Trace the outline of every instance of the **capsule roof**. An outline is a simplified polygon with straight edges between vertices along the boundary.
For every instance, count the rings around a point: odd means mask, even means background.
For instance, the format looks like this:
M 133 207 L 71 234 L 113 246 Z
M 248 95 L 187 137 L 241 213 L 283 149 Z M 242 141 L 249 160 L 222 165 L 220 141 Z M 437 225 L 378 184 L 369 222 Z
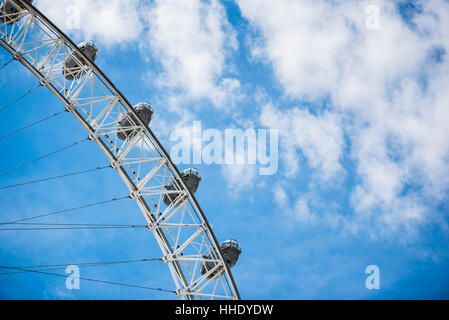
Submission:
M 154 112 L 152 106 L 147 102 L 141 102 L 133 106 L 133 109 L 136 111 L 143 110 L 141 109 L 146 109 L 150 111 L 152 113 Z M 119 121 L 121 121 L 126 117 L 126 113 L 122 115 Z
M 185 170 L 180 173 L 184 176 L 186 176 L 193 175 L 197 177 L 201 180 L 201 176 L 199 172 L 196 168 L 189 168 Z
M 224 248 L 233 247 L 237 249 L 240 253 L 242 252 L 240 244 L 236 240 L 230 239 L 225 241 L 220 244 L 220 247 L 224 249 Z
M 136 111 L 139 110 L 146 109 L 150 111 L 152 112 L 150 113 L 153 113 L 153 109 L 151 105 L 149 104 L 151 103 L 145 102 L 141 102 L 137 104 L 134 107 L 134 108 Z
M 87 46 L 91 47 L 92 48 L 97 51 L 98 51 L 98 48 L 94 41 L 90 40 L 85 40 L 87 41 L 84 41 L 78 45 L 79 48 L 83 48 Z

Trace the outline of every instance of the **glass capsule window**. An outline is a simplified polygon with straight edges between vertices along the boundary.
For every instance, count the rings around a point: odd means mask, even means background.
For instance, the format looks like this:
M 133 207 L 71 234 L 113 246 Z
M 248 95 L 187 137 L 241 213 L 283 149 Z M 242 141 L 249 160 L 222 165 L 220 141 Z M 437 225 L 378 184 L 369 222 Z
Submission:
M 97 51 L 98 51 L 98 47 L 97 46 L 93 41 L 89 40 L 82 42 L 79 46 L 80 48 L 84 48 L 84 47 L 88 46 L 92 48 Z
M 221 245 L 222 248 L 227 248 L 231 247 L 235 248 L 239 251 L 241 252 L 241 248 L 239 244 L 236 240 L 228 240 L 224 242 Z
M 201 178 L 201 176 L 198 170 L 194 168 L 191 168 L 184 170 L 182 173 L 183 176 L 186 176 L 193 175 L 199 178 L 200 180 Z
M 153 112 L 153 108 L 152 107 L 149 103 L 145 102 L 140 102 L 142 103 L 138 103 L 134 108 L 136 111 L 144 109 L 146 109 L 152 112 Z
M 133 107 L 135 111 L 140 111 L 138 110 L 146 109 L 152 112 L 153 114 L 153 109 L 150 104 L 145 102 L 140 102 L 142 103 L 139 103 L 134 106 Z M 127 113 L 124 114 L 123 113 L 119 119 L 119 122 L 122 122 L 125 118 Z

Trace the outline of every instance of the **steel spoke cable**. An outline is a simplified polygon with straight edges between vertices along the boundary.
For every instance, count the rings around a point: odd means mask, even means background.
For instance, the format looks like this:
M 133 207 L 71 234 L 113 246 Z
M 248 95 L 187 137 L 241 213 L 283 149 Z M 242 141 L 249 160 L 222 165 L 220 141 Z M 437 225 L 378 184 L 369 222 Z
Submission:
M 101 262 L 79 263 L 56 264 L 48 265 L 24 266 L 16 266 L 12 268 L 29 269 L 38 269 L 41 271 L 59 270 L 64 269 L 68 266 L 72 265 L 76 265 L 76 266 L 81 268 L 90 267 L 103 266 L 121 264 L 134 263 L 143 262 L 164 261 L 160 258 L 146 258 L 148 259 L 125 260 L 115 261 Z M 0 275 L 21 274 L 25 273 L 25 271 L 14 271 L 12 272 L 4 272 L 0 273 Z
M 123 283 L 105 280 L 94 279 L 90 278 L 79 277 L 80 280 L 95 282 L 107 284 L 117 285 L 130 287 L 149 290 L 160 291 L 172 293 L 177 293 L 175 292 L 177 291 L 160 288 L 137 285 Z M 49 275 L 60 277 L 68 278 L 69 277 L 73 277 L 70 275 L 66 275 L 35 270 L 30 270 L 19 268 L 0 266 L 1 269 L 8 269 L 34 273 Z
M 12 58 L 12 59 L 3 64 L 0 68 L 0 70 L 4 69 L 5 67 L 14 61 L 14 58 Z
M 30 128 L 34 126 L 57 116 L 67 111 L 65 109 L 51 115 L 44 118 L 28 125 L 16 130 L 2 136 L 0 136 L 0 140 L 13 135 L 22 131 Z
M 0 173 L 0 176 L 4 175 L 24 167 L 41 160 L 58 153 L 73 147 L 79 144 L 88 140 L 90 139 L 86 138 L 81 140 L 80 140 L 73 143 L 69 145 L 57 150 L 37 158 L 21 165 L 16 167 Z
M 162 259 L 160 258 L 144 258 L 144 259 L 122 260 L 115 261 L 93 262 L 81 262 L 75 263 L 55 264 L 43 265 L 21 266 L 14 266 L 9 268 L 20 268 L 24 269 L 37 268 L 60 267 L 72 265 L 82 266 L 85 265 L 102 265 L 127 263 L 140 262 L 158 261 L 162 261 Z
M 112 229 L 129 229 L 140 228 L 144 228 L 148 227 L 144 225 L 139 226 L 135 225 L 137 226 L 115 226 L 93 227 L 44 227 L 24 228 L 26 227 L 18 228 L 0 228 L 0 231 L 31 231 L 36 230 L 40 231 L 49 230 L 91 230 Z
M 59 179 L 62 178 L 72 176 L 79 175 L 109 168 L 111 167 L 109 164 L 108 166 L 96 167 L 96 168 L 80 171 L 69 173 L 51 177 L 39 179 L 21 183 L 6 186 L 0 187 L 0 190 L 8 189 L 21 186 L 42 182 Z
M 35 216 L 25 218 L 3 223 L 0 223 L 0 227 L 2 225 L 7 225 L 14 224 L 18 222 L 26 221 L 35 219 L 49 216 L 58 214 L 65 213 L 82 209 L 100 205 L 108 203 L 125 199 L 129 199 L 129 196 L 123 196 L 125 197 L 115 198 L 104 201 L 96 202 L 85 205 L 67 209 L 47 213 Z
M 0 112 L 1 112 L 10 107 L 25 97 L 36 89 L 42 85 L 40 83 L 34 87 L 26 92 L 22 95 L 5 106 L 0 108 Z
M 11 223 L 11 225 L 30 225 L 51 226 L 95 226 L 104 227 L 108 226 L 117 227 L 126 227 L 143 226 L 147 226 L 145 225 L 119 224 L 85 224 L 65 223 L 44 223 L 24 222 L 19 222 L 15 223 Z

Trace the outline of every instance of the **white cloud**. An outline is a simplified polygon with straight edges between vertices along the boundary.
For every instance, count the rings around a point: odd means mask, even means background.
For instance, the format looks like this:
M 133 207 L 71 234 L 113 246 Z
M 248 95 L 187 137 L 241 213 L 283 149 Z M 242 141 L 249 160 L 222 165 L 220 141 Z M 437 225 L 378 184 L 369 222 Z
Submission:
M 95 1 L 87 0 L 37 0 L 36 7 L 48 17 L 53 22 L 64 31 L 78 38 L 87 39 L 93 39 L 108 45 L 112 44 L 132 41 L 137 40 L 143 30 L 143 26 L 139 14 L 139 0 L 99 0 Z M 79 21 L 79 28 L 77 25 Z
M 300 194 L 297 198 L 292 207 L 289 197 L 281 185 L 274 186 L 274 199 L 279 209 L 285 217 L 289 218 L 288 222 L 293 221 L 297 222 L 305 226 L 309 224 L 317 221 L 317 215 L 310 209 L 309 203 L 313 201 L 313 196 L 310 194 Z M 291 227 L 292 225 L 286 226 Z
M 340 159 L 343 151 L 344 143 L 339 117 L 335 113 L 326 112 L 322 115 L 313 115 L 307 110 L 302 110 L 299 108 L 295 108 L 288 110 L 283 110 L 275 109 L 271 104 L 267 104 L 262 111 L 260 119 L 262 125 L 279 130 L 279 135 L 281 139 L 280 143 L 282 150 L 281 158 L 285 161 L 285 174 L 289 177 L 293 177 L 297 174 L 300 159 L 298 151 L 301 151 L 311 167 L 319 170 L 321 179 L 327 180 L 335 176 L 341 170 Z
M 354 221 L 366 222 L 374 219 L 393 229 L 400 225 L 410 225 L 431 219 L 432 208 L 427 204 L 446 199 L 449 183 L 449 139 L 448 109 L 449 93 L 449 62 L 447 56 L 449 48 L 449 4 L 443 0 L 421 1 L 417 4 L 423 8 L 409 24 L 405 23 L 396 7 L 396 2 L 379 0 L 374 2 L 346 1 L 337 2 L 306 0 L 302 1 L 284 0 L 273 1 L 255 0 L 238 0 L 241 11 L 260 35 L 250 41 L 254 59 L 272 66 L 274 74 L 288 96 L 318 102 L 329 96 L 332 102 L 329 114 L 340 113 L 345 125 L 342 129 L 351 143 L 351 156 L 356 166 L 357 184 L 353 190 L 352 203 L 357 215 Z M 308 137 L 299 142 L 297 134 L 286 135 L 284 160 L 290 163 L 294 174 L 296 154 L 293 146 L 302 150 L 311 165 L 331 173 L 336 172 L 334 167 L 323 160 L 327 134 L 318 134 L 316 140 L 311 132 L 332 128 L 334 121 L 320 126 L 320 121 L 306 112 L 264 109 L 281 124 Z M 366 27 L 366 6 L 373 3 L 380 8 L 380 30 L 371 30 Z M 296 116 L 306 120 L 297 124 L 304 129 L 293 128 L 291 118 Z M 338 154 L 336 146 L 331 154 Z
M 287 194 L 284 189 L 280 186 L 279 185 L 275 187 L 273 191 L 274 191 L 274 198 L 275 202 L 279 207 L 283 207 L 287 205 L 288 205 L 289 199 Z
M 222 168 L 221 172 L 227 184 L 227 189 L 230 196 L 235 199 L 244 198 L 248 199 L 249 190 L 252 190 L 257 174 L 257 166 L 253 165 L 243 164 L 234 164 L 230 165 L 222 165 Z
M 261 0 L 249 1 L 242 0 L 238 2 L 243 13 L 263 33 L 263 38 L 255 42 L 256 46 L 252 48 L 254 54 L 272 64 L 276 74 L 288 93 L 293 95 L 304 94 L 313 96 L 330 90 L 338 75 L 338 71 L 334 67 L 338 57 L 344 53 L 345 40 L 348 33 L 343 16 L 338 16 L 331 3 L 320 1 L 265 1 Z
M 310 223 L 314 221 L 315 219 L 315 214 L 312 213 L 309 207 L 308 202 L 306 198 L 299 198 L 295 204 L 294 217 L 295 217 L 297 221 Z
M 154 55 L 161 64 L 163 71 L 157 78 L 157 84 L 175 90 L 179 90 L 188 98 L 199 100 L 205 98 L 211 100 L 217 107 L 223 107 L 234 100 L 234 97 L 239 95 L 240 83 L 236 78 L 224 75 L 232 69 L 228 61 L 229 55 L 239 47 L 235 33 L 228 21 L 224 8 L 217 0 L 205 1 L 198 0 L 186 1 L 165 0 L 161 1 L 157 0 L 151 8 L 145 15 L 145 20 L 150 24 L 150 29 L 145 40 Z

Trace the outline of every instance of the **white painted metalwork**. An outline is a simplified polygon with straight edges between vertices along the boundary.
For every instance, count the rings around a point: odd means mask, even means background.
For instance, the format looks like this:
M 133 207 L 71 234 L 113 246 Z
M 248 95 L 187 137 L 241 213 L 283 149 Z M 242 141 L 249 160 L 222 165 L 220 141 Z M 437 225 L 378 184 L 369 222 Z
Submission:
M 137 115 L 132 106 L 95 64 L 86 58 L 74 43 L 40 12 L 34 7 L 21 0 L 11 0 L 13 4 L 20 12 L 20 19 L 11 24 L 0 23 L 0 44 L 37 77 L 42 85 L 47 87 L 65 106 L 67 111 L 75 117 L 106 156 L 129 190 L 131 198 L 135 200 L 155 237 L 162 252 L 163 260 L 168 266 L 176 287 L 177 296 L 184 299 L 204 298 L 211 299 L 241 299 L 231 273 L 223 258 L 219 245 L 210 225 L 195 198 L 187 188 L 178 171 L 161 144 L 148 127 Z M 64 62 L 70 55 L 78 62 L 79 68 L 74 73 L 82 72 L 81 76 L 72 81 L 67 80 L 63 74 Z M 163 196 L 170 193 L 180 195 L 168 206 L 164 205 Z M 202 264 L 209 261 L 215 263 L 215 267 L 205 274 L 200 273 Z M 132 134 L 128 134 L 128 139 L 121 141 L 117 136 L 118 132 L 131 129 Z M 132 127 L 120 128 L 119 122 L 124 116 L 128 117 Z M 164 187 L 171 183 L 175 186 L 175 190 L 168 190 Z M 0 11 L 0 22 L 6 14 Z

